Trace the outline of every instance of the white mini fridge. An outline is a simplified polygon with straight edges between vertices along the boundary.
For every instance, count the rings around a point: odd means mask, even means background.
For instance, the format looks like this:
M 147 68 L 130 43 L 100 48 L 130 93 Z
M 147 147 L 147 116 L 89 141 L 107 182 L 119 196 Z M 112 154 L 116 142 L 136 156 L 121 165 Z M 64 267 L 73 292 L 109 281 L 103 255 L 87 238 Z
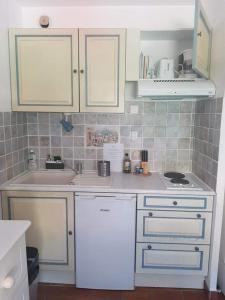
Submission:
M 76 242 L 75 246 L 76 252 L 76 269 L 76 287 L 81 288 L 120 290 L 130 290 L 134 289 L 135 248 L 136 195 L 130 194 L 90 193 L 75 193 L 75 226 Z

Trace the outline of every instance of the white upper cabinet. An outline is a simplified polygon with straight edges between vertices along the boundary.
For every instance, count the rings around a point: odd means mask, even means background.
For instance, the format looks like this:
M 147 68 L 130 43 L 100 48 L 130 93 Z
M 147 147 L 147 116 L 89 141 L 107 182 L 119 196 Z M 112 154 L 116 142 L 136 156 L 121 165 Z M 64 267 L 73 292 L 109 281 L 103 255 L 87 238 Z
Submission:
M 62 112 L 79 111 L 79 100 L 78 61 L 78 29 L 11 29 L 9 33 L 10 51 L 11 78 L 12 100 L 12 107 L 14 111 L 58 111 Z
M 193 56 L 192 61 L 192 66 L 195 71 L 203 77 L 208 78 L 209 78 L 210 72 L 210 62 L 211 50 L 212 34 L 212 30 L 207 19 L 207 17 L 202 6 L 200 1 L 196 1 L 195 23 L 194 32 Z
M 124 96 L 125 74 L 125 29 L 81 29 L 79 32 L 79 44 L 80 66 L 80 111 L 85 112 L 110 112 L 117 113 L 124 112 Z
M 10 49 L 11 80 L 12 96 L 12 108 L 14 111 L 68 112 L 90 111 L 91 112 L 116 112 L 120 113 L 124 112 L 125 58 L 126 29 L 83 29 L 79 30 L 79 54 L 78 51 L 78 29 L 11 29 L 9 33 Z

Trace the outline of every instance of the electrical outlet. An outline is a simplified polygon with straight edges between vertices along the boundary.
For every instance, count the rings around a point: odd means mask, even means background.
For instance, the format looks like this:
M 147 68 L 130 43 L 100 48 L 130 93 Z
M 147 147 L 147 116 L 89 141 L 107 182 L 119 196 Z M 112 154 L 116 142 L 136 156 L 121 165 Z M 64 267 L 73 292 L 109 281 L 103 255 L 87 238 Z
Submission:
M 130 114 L 138 114 L 139 110 L 139 109 L 138 105 L 130 105 Z
M 136 140 L 138 136 L 138 132 L 136 131 L 131 131 L 131 138 L 132 140 Z

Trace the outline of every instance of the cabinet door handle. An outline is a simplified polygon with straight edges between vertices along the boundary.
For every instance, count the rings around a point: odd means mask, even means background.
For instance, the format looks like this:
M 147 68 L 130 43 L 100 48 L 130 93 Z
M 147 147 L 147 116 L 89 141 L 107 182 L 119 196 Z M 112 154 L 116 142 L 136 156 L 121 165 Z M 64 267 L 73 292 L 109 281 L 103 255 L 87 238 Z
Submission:
M 197 214 L 197 218 L 201 218 L 201 214 Z
M 69 231 L 68 234 L 71 235 L 74 233 L 71 231 Z
M 197 34 L 200 38 L 202 36 L 202 32 L 198 32 Z
M 84 72 L 83 68 L 82 70 L 81 68 L 80 73 L 83 74 Z
M 75 75 L 77 73 L 77 69 L 74 69 L 73 72 Z
M 151 212 L 149 212 L 148 216 L 151 217 L 153 216 L 153 213 Z
M 12 288 L 15 282 L 14 278 L 12 276 L 8 276 L 6 277 L 2 280 L 0 284 L 0 288 L 3 288 L 8 289 Z
M 177 201 L 174 201 L 173 204 L 174 205 L 176 206 L 178 204 Z
M 195 247 L 195 251 L 199 251 L 199 247 Z
M 152 248 L 152 246 L 150 245 L 148 245 L 148 250 L 151 250 Z

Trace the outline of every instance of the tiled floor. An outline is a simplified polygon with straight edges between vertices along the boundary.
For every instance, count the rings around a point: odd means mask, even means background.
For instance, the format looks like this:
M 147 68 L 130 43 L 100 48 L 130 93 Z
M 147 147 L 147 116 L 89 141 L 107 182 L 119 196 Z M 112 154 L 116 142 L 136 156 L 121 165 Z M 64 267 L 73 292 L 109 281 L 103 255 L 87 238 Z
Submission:
M 213 300 L 225 300 L 225 297 L 221 294 L 213 293 L 210 298 L 206 292 L 202 290 L 192 290 L 152 288 L 136 288 L 135 291 L 103 291 L 99 290 L 77 289 L 75 287 L 71 286 L 49 285 L 41 284 L 38 289 L 38 300 L 205 300 L 209 299 Z

